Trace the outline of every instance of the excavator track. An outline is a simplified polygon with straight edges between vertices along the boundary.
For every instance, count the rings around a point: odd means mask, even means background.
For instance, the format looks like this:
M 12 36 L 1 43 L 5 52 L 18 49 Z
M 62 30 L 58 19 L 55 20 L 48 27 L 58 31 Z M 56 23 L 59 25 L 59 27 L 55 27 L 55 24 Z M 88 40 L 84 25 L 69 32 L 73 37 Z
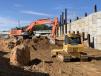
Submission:
M 62 62 L 70 62 L 71 60 L 71 56 L 67 55 L 59 54 L 57 56 L 57 60 L 61 61 Z
M 80 57 L 80 61 L 91 61 L 91 58 L 89 56 L 85 55 L 81 55 Z
M 80 55 L 80 57 L 72 57 L 74 56 L 67 54 L 63 54 L 61 53 L 57 55 L 56 58 L 57 60 L 62 62 L 66 62 L 79 61 L 83 62 L 90 61 L 91 61 L 91 58 L 87 55 Z

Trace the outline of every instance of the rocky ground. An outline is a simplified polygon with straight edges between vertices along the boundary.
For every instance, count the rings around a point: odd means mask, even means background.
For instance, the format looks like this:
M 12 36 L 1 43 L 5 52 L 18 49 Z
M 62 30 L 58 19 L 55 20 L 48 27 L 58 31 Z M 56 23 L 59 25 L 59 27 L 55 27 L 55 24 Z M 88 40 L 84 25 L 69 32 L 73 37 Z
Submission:
M 25 39 L 24 44 L 27 44 L 30 48 L 30 53 L 31 51 L 30 57 L 31 55 L 31 60 L 28 65 L 24 66 L 17 67 L 12 65 L 10 65 L 9 60 L 11 50 L 7 48 L 7 43 L 9 40 L 0 39 L 0 76 L 101 76 L 101 51 L 92 49 L 90 48 L 85 48 L 85 52 L 87 52 L 89 56 L 90 56 L 94 59 L 92 61 L 86 62 L 75 61 L 73 62 L 62 62 L 58 61 L 55 59 L 51 59 L 50 53 L 53 48 L 62 48 L 62 46 L 56 45 L 50 45 L 47 39 L 45 38 L 36 38 L 32 40 L 26 40 Z

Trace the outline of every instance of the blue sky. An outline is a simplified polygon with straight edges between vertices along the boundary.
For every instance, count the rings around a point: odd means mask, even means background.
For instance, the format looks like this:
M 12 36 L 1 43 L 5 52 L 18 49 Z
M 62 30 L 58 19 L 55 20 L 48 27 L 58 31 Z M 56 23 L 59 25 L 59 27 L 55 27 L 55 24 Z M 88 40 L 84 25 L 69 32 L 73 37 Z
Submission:
M 84 16 L 85 11 L 86 12 L 89 13 L 89 14 L 93 12 L 93 5 L 96 4 L 97 4 L 98 9 L 100 12 L 101 8 L 101 0 L 0 0 L 0 30 L 6 30 L 16 26 L 18 26 L 18 22 L 20 19 L 20 22 L 21 26 L 26 25 L 33 21 L 34 20 L 41 18 L 49 18 L 49 17 L 53 18 L 54 16 L 58 16 L 59 18 L 59 16 L 64 9 L 67 8 L 68 10 L 68 19 L 74 19 L 78 16 L 80 17 Z

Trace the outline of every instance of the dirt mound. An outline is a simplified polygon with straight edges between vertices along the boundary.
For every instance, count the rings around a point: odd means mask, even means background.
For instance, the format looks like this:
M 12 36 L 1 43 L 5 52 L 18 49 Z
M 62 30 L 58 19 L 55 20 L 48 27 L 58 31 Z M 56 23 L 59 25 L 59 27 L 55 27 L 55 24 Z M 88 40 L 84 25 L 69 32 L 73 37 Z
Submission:
M 43 60 L 47 60 L 45 61 L 50 60 L 51 60 L 51 50 L 54 48 L 62 48 L 60 46 L 56 45 L 54 45 L 50 44 L 48 39 L 44 37 L 40 37 L 42 38 L 36 38 L 32 40 L 28 39 L 24 41 L 24 44 L 26 44 L 30 47 L 31 53 L 31 58 L 32 62 L 35 58 L 37 58 L 43 61 Z
M 15 47 L 14 47 L 11 52 L 10 57 L 10 63 L 13 65 L 20 66 L 23 65 L 21 66 L 26 65 L 30 62 L 30 51 L 28 46 L 24 45 L 19 45 Z
M 24 45 L 25 44 L 29 45 L 32 49 L 33 47 L 33 50 L 37 51 L 38 50 L 47 50 L 48 49 L 49 50 L 53 48 L 58 47 L 58 48 L 61 47 L 57 45 L 53 45 L 49 43 L 49 39 L 48 39 L 45 37 L 41 37 L 39 38 L 35 38 L 32 40 L 28 39 L 24 41 Z
M 7 46 L 8 42 L 8 40 L 2 39 L 0 39 L 0 50 L 7 51 L 9 50 Z
M 46 38 L 38 38 L 34 39 L 32 43 L 34 45 L 31 45 L 35 47 L 39 50 L 42 49 L 46 49 L 51 47 L 51 44 L 50 44 L 48 39 Z
M 32 75 L 38 76 L 42 76 L 40 75 L 45 76 L 100 76 L 101 74 L 101 51 L 95 50 L 90 48 L 86 48 L 85 50 L 85 52 L 86 50 L 89 55 L 95 55 L 100 56 L 99 58 L 92 62 L 66 62 L 68 63 L 60 62 L 58 61 L 53 59 L 52 61 L 51 56 L 51 50 L 55 48 L 56 49 L 62 48 L 62 46 L 58 45 L 53 45 L 49 44 L 49 40 L 47 38 L 43 37 L 39 38 L 34 38 L 33 40 L 29 39 L 24 40 L 23 44 L 25 44 L 29 46 L 30 48 L 30 52 L 31 60 L 28 66 L 24 66 L 23 68 L 19 68 L 9 65 L 9 55 L 8 55 L 10 52 L 12 50 L 9 50 L 9 52 L 5 53 L 4 50 L 7 45 L 6 46 L 6 41 L 9 41 L 7 40 L 1 40 L 0 47 L 1 48 L 0 55 L 0 68 L 3 68 L 1 69 L 0 69 L 0 76 L 1 76 L 1 74 L 3 74 L 2 76 L 12 76 L 12 73 L 15 76 L 34 76 Z M 36 74 L 37 73 L 39 74 Z

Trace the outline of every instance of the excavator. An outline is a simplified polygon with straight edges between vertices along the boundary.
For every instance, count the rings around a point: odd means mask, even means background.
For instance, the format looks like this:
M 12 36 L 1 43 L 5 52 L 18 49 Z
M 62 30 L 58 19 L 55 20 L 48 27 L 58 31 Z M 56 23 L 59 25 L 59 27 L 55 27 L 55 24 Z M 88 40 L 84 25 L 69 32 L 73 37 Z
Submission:
M 50 39 L 51 37 L 51 41 L 53 44 L 56 37 L 56 32 L 58 25 L 58 18 L 56 17 L 52 20 L 51 18 L 41 19 L 34 21 L 24 29 L 12 29 L 10 32 L 10 36 L 19 37 L 17 36 L 22 36 L 23 38 L 26 37 L 32 37 L 33 35 L 33 30 L 34 26 L 45 24 L 51 24 L 52 28 L 51 34 Z M 52 40 L 53 40 L 53 41 L 52 42 Z
M 54 58 L 54 57 L 58 60 L 64 62 L 70 61 L 74 59 L 76 59 L 84 61 L 88 61 L 89 59 L 89 55 L 88 57 L 87 53 L 84 52 L 84 44 L 82 42 L 81 36 L 78 32 L 77 34 L 73 33 L 69 33 L 65 35 L 64 38 L 63 48 L 61 49 L 55 49 L 51 50 L 51 57 Z

